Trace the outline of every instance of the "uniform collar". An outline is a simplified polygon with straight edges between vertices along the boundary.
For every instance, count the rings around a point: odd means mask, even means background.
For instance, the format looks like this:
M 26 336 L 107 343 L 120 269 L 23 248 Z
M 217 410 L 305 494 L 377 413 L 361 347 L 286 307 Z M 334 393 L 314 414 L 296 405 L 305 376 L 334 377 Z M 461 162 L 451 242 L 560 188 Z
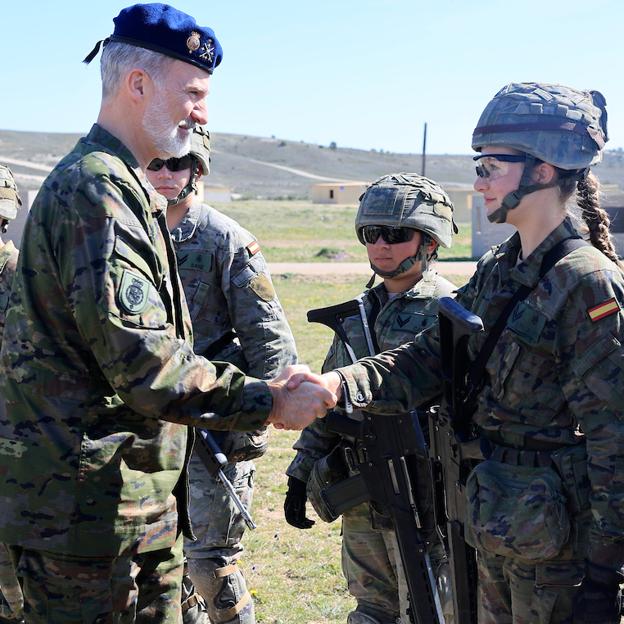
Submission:
M 563 222 L 552 231 L 529 256 L 516 264 L 521 248 L 520 238 L 517 232 L 505 243 L 500 247 L 500 252 L 497 256 L 503 277 L 507 271 L 510 278 L 526 286 L 534 286 L 539 282 L 541 265 L 544 257 L 551 249 L 561 241 L 568 238 L 581 235 L 570 218 L 566 217 Z
M 197 229 L 201 213 L 202 205 L 199 201 L 194 201 L 187 212 L 179 223 L 171 232 L 171 236 L 174 242 L 179 243 L 183 242 L 191 238 Z
M 397 294 L 393 301 L 404 298 L 413 299 L 428 299 L 434 297 L 436 290 L 437 272 L 430 269 L 424 273 L 421 279 L 413 286 L 407 290 Z M 374 293 L 382 305 L 388 302 L 389 297 L 383 282 L 378 285 L 369 291 L 369 294 Z
M 87 135 L 83 140 L 86 143 L 103 147 L 105 151 L 110 153 L 122 160 L 131 171 L 144 190 L 150 205 L 150 211 L 157 216 L 165 210 L 167 203 L 166 199 L 155 190 L 140 167 L 136 158 L 128 148 L 117 138 L 97 123 L 95 123 Z

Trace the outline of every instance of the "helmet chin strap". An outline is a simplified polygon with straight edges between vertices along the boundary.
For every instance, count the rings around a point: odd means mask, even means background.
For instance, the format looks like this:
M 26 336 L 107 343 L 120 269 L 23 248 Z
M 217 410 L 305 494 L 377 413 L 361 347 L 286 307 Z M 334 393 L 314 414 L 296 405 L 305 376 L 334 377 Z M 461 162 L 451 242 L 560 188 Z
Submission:
M 533 170 L 538 159 L 528 153 L 524 165 L 523 172 L 517 189 L 509 193 L 504 197 L 500 207 L 486 216 L 491 223 L 506 223 L 508 211 L 517 207 L 520 203 L 523 197 L 538 190 L 557 186 L 557 179 L 549 183 L 542 184 L 536 183 L 532 184 L 530 183 Z
M 375 276 L 378 275 L 383 278 L 393 278 L 409 270 L 416 262 L 421 262 L 421 272 L 424 274 L 428 269 L 429 261 L 430 257 L 427 253 L 427 248 L 431 240 L 429 236 L 423 233 L 421 243 L 415 255 L 405 258 L 393 271 L 385 271 L 370 262 L 370 266 L 374 273 L 369 281 L 366 285 L 366 288 L 371 288 L 375 280 Z
M 174 206 L 180 203 L 192 193 L 197 192 L 197 183 L 200 173 L 200 164 L 198 160 L 192 157 L 191 174 L 188 183 L 181 191 L 176 198 L 168 200 L 168 207 Z

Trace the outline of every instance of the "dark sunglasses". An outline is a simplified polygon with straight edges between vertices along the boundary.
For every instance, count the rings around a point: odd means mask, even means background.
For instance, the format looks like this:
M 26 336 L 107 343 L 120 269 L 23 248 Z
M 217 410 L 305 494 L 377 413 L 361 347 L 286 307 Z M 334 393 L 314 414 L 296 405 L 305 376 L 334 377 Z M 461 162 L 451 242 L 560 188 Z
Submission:
M 413 238 L 414 230 L 410 228 L 400 227 L 379 226 L 373 225 L 368 225 L 361 228 L 361 238 L 366 243 L 372 244 L 376 243 L 381 236 L 387 244 L 394 244 L 408 242 Z
M 151 171 L 160 171 L 165 166 L 169 171 L 174 172 L 181 171 L 190 167 L 192 158 L 190 154 L 177 158 L 173 157 L 166 160 L 158 159 L 158 158 L 151 161 L 147 168 Z

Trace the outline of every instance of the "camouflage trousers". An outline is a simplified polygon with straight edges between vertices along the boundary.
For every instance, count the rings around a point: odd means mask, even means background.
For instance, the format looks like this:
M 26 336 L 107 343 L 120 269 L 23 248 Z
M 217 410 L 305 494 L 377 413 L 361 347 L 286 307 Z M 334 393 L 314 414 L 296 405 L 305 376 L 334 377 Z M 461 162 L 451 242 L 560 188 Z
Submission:
M 509 558 L 478 552 L 479 580 L 479 624 L 571 624 L 573 620 L 573 601 L 584 574 L 585 566 L 583 559 L 559 561 L 555 560 L 531 565 Z
M 182 541 L 181 536 L 173 547 L 140 554 L 123 554 L 116 557 L 83 557 L 8 546 L 23 588 L 25 622 L 31 624 L 179 624 L 181 620 L 181 586 L 183 566 Z
M 24 602 L 23 596 L 20 584 L 16 576 L 15 570 L 9 550 L 4 544 L 0 544 L 0 590 L 6 603 L 0 605 L 0 617 L 18 622 L 22 619 Z
M 185 554 L 187 558 L 189 575 L 196 589 L 204 599 L 212 624 L 255 624 L 254 606 L 243 576 L 237 564 L 243 551 L 242 540 L 246 528 L 246 524 L 223 486 L 212 478 L 199 458 L 194 453 L 189 464 L 190 495 L 190 514 L 197 541 L 185 543 Z M 242 461 L 234 464 L 228 464 L 224 471 L 247 510 L 251 509 L 255 468 L 253 461 Z
M 342 516 L 342 569 L 348 585 L 349 592 L 357 601 L 357 608 L 350 616 L 350 621 L 358 622 L 357 614 L 368 616 L 361 621 L 373 621 L 381 624 L 410 623 L 407 613 L 408 603 L 408 591 L 395 532 L 387 526 L 387 521 L 370 509 L 370 505 L 366 503 L 353 508 Z M 434 573 L 439 576 L 438 585 L 444 613 L 447 624 L 453 624 L 453 614 L 452 599 L 448 579 L 448 565 L 442 543 L 438 543 L 429 550 Z M 384 522 L 387 528 L 383 528 Z

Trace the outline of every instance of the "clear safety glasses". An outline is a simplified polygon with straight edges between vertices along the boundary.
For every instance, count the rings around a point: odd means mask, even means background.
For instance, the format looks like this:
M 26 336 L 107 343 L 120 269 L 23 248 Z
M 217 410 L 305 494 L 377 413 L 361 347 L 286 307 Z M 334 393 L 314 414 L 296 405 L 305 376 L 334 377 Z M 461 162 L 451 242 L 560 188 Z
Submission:
M 486 178 L 490 180 L 495 180 L 505 176 L 509 171 L 509 163 L 516 163 L 526 161 L 526 155 L 498 154 L 481 154 L 473 157 L 473 161 L 478 161 L 476 168 L 476 174 L 481 178 Z

